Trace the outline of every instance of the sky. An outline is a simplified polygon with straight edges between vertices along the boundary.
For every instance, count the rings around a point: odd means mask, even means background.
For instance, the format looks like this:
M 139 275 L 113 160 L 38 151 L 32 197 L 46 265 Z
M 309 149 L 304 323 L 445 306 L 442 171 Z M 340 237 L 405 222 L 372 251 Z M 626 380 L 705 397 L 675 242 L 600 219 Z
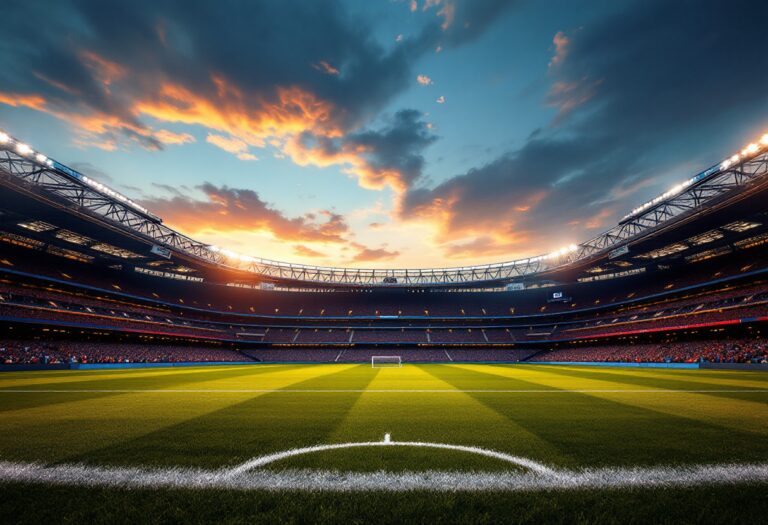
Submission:
M 316 265 L 386 268 L 448 267 L 496 262 L 537 255 L 590 239 L 613 226 L 629 210 L 727 157 L 768 130 L 768 31 L 768 3 L 742 0 L 648 0 L 632 1 L 514 0 L 199 0 L 4 0 L 4 33 L 0 43 L 0 128 L 47 155 L 127 195 L 163 218 L 165 223 L 198 240 L 250 256 Z

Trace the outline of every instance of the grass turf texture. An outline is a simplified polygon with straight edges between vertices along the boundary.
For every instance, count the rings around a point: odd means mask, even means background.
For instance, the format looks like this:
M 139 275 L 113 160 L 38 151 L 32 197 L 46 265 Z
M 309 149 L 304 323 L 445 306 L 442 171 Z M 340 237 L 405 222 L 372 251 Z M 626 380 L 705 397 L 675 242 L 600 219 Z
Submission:
M 0 461 L 113 466 L 231 468 L 253 457 L 308 445 L 381 440 L 386 431 L 397 441 L 423 441 L 478 446 L 528 458 L 559 468 L 768 462 L 768 374 L 758 372 L 487 365 L 407 365 L 402 368 L 371 369 L 370 365 L 267 365 L 261 366 L 1 373 L 0 379 Z M 768 510 L 765 484 L 684 488 L 518 493 L 323 493 L 105 489 L 8 483 L 0 485 L 0 521 L 31 521 L 199 521 L 227 519 L 248 522 L 302 521 L 351 522 L 412 520 L 481 522 L 509 521 L 750 521 Z M 287 459 L 267 467 L 274 470 L 300 468 L 347 471 L 510 470 L 511 465 L 459 452 L 397 447 L 330 451 Z

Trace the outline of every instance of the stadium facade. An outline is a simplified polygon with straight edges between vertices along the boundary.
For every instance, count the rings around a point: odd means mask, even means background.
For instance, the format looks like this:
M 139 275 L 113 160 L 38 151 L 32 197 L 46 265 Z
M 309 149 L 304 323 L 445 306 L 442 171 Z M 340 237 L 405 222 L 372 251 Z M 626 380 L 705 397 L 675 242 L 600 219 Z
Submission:
M 721 163 L 695 175 L 660 196 L 628 213 L 614 227 L 587 241 L 527 259 L 470 267 L 418 269 L 360 269 L 307 266 L 254 258 L 196 241 L 163 224 L 162 219 L 127 197 L 51 159 L 7 134 L 0 133 L 0 320 L 7 339 L 26 340 L 44 335 L 49 340 L 193 345 L 235 350 L 253 360 L 367 360 L 382 348 L 397 348 L 417 361 L 553 359 L 575 348 L 606 349 L 614 345 L 673 344 L 677 341 L 759 339 L 768 315 L 768 134 Z

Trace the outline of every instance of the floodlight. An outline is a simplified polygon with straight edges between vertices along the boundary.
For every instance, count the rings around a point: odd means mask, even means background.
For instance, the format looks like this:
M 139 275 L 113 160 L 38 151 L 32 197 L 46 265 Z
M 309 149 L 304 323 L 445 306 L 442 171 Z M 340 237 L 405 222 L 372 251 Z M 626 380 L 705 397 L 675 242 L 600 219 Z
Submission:
M 31 154 L 32 150 L 33 149 L 29 146 L 25 144 L 21 143 L 17 143 L 16 148 L 17 152 L 23 155 Z

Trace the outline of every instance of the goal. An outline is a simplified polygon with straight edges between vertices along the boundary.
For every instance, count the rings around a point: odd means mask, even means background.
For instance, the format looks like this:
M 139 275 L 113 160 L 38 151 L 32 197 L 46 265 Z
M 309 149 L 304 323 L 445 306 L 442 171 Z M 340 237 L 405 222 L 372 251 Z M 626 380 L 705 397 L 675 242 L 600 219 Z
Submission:
M 393 367 L 401 367 L 402 365 L 401 356 L 371 356 L 371 364 L 372 368 Z

